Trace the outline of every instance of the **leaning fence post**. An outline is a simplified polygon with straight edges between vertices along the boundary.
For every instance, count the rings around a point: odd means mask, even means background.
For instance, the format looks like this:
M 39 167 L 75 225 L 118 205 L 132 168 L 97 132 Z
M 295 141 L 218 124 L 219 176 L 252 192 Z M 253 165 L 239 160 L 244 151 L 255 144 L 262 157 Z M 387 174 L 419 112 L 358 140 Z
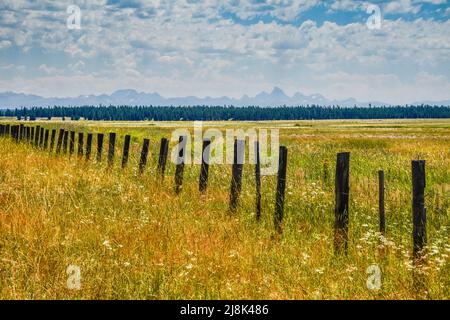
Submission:
M 43 149 L 46 150 L 48 146 L 49 133 L 49 129 L 46 129 L 45 131 L 44 142 Z
M 108 166 L 112 166 L 114 159 L 115 145 L 116 133 L 112 132 L 110 132 L 109 135 L 109 139 L 108 158 Z
M 139 173 L 142 174 L 143 174 L 147 162 L 147 158 L 149 149 L 149 139 L 144 139 L 143 144 L 142 150 L 141 151 L 141 155 L 139 163 Z
M 59 129 L 59 134 L 57 144 L 56 150 L 56 154 L 60 154 L 63 140 L 64 133 L 64 129 Z M 33 135 L 33 130 L 32 133 Z
M 378 171 L 379 185 L 379 231 L 381 235 L 385 235 L 385 196 L 384 177 L 384 173 L 383 169 Z
M 179 138 L 178 151 L 178 155 L 176 161 L 175 182 L 175 189 L 176 195 L 180 193 L 182 187 L 183 177 L 185 158 L 186 149 L 187 141 L 187 136 L 180 136 Z
M 74 152 L 75 137 L 75 133 L 74 131 L 70 131 L 69 148 L 69 153 L 71 156 Z
M 84 138 L 84 134 L 81 132 L 79 132 L 78 135 L 78 152 L 77 154 L 80 159 L 83 155 L 83 150 Z
M 256 217 L 257 221 L 259 221 L 261 217 L 261 184 L 260 163 L 259 141 L 255 141 L 255 170 L 256 200 Z
M 425 165 L 425 160 L 417 160 L 412 162 L 412 176 L 413 198 L 412 202 L 413 222 L 413 253 L 414 259 L 419 260 L 423 254 L 423 250 L 425 246 L 427 241 L 426 228 L 426 211 L 424 201 L 424 191 L 426 186 Z
M 87 135 L 86 150 L 86 160 L 89 160 L 91 155 L 92 145 L 92 140 L 93 136 L 92 133 L 88 133 Z
M 245 157 L 244 149 L 245 147 L 245 140 L 237 140 L 237 138 L 234 142 L 234 152 L 232 170 L 232 175 L 230 191 L 230 202 L 229 206 L 231 212 L 235 212 L 237 208 L 239 196 L 241 191 L 242 179 L 243 165 Z
M 103 144 L 104 134 L 100 133 L 98 133 L 97 138 L 97 161 L 100 162 L 101 162 L 102 154 Z
M 158 163 L 158 170 L 160 173 L 163 180 L 164 176 L 164 175 L 166 163 L 167 159 L 169 142 L 168 141 L 166 138 L 162 138 L 161 141 L 159 156 Z
M 56 135 L 56 129 L 52 129 L 51 137 L 50 142 L 50 147 L 49 151 L 51 152 L 53 151 Z
M 202 150 L 202 160 L 200 172 L 199 183 L 199 190 L 202 194 L 203 193 L 205 192 L 207 188 L 208 178 L 209 169 L 210 151 L 210 146 L 211 142 L 208 138 L 203 141 Z
M 345 252 L 347 251 L 348 239 L 348 231 L 349 215 L 348 211 L 349 193 L 349 167 L 350 153 L 346 152 L 347 153 L 338 153 L 337 158 L 335 182 L 335 195 L 336 199 L 335 210 L 335 223 L 334 227 L 335 231 L 334 241 L 335 251 L 338 252 L 344 248 Z
M 126 135 L 124 141 L 123 151 L 122 162 L 122 168 L 125 168 L 128 162 L 129 155 L 130 139 L 131 139 L 130 135 Z
M 274 223 L 276 232 L 281 234 L 282 230 L 282 226 L 281 226 L 284 213 L 284 203 L 286 183 L 287 159 L 287 148 L 284 146 L 280 146 L 279 151 L 279 162 L 277 184 L 277 189 L 275 207 Z

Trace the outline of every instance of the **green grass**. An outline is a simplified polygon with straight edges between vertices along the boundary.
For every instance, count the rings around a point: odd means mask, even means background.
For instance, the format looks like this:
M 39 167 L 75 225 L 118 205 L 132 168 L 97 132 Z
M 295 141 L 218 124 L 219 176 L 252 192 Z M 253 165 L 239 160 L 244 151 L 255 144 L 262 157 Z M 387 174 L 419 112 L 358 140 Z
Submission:
M 273 224 L 276 176 L 262 177 L 262 220 L 258 224 L 255 219 L 254 166 L 244 165 L 243 188 L 238 211 L 232 216 L 228 211 L 231 166 L 227 165 L 211 165 L 207 194 L 198 194 L 199 165 L 186 165 L 182 194 L 175 195 L 173 185 L 174 165 L 169 163 L 164 182 L 159 181 L 156 166 L 161 137 L 170 138 L 174 128 L 192 128 L 191 122 L 39 122 L 46 128 L 62 127 L 80 132 L 117 132 L 116 160 L 113 168 L 108 169 L 105 163 L 88 162 L 66 155 L 56 156 L 25 144 L 17 144 L 7 139 L 0 140 L 0 299 L 331 299 L 449 299 L 450 269 L 449 265 L 450 167 L 450 120 L 393 120 L 353 121 L 207 122 L 203 128 L 280 128 L 280 143 L 288 147 L 288 166 L 283 235 L 275 236 Z M 421 268 L 426 283 L 419 289 L 413 284 L 411 194 L 411 159 L 426 159 L 427 181 L 426 195 L 428 246 L 425 264 Z M 350 180 L 350 241 L 347 255 L 335 255 L 333 249 L 334 195 L 334 176 L 336 152 L 351 151 Z M 386 244 L 381 247 L 378 232 L 378 195 L 377 172 L 380 168 L 386 171 Z M 380 290 L 369 290 L 366 284 L 368 267 L 375 264 L 382 269 L 382 286 Z M 145 175 L 138 175 L 137 165 L 143 138 L 150 138 L 150 153 Z M 81 270 L 81 290 L 68 290 L 66 268 L 77 264 Z M 124 134 L 132 135 L 129 166 L 124 170 L 119 167 Z M 93 152 L 94 160 L 96 141 L 94 137 Z

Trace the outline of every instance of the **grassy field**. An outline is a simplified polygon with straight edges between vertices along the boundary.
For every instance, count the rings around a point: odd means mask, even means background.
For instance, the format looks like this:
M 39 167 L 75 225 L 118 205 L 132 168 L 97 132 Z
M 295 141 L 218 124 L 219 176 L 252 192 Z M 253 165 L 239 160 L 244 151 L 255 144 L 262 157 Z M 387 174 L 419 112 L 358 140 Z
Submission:
M 280 143 L 288 147 L 287 183 L 283 234 L 275 237 L 273 223 L 276 176 L 262 176 L 262 221 L 255 220 L 254 165 L 245 165 L 240 206 L 234 215 L 228 212 L 231 165 L 214 165 L 210 167 L 210 179 L 207 193 L 201 196 L 198 191 L 199 165 L 186 165 L 182 194 L 176 196 L 173 189 L 174 164 L 169 163 L 165 180 L 160 182 L 156 169 L 160 137 L 170 137 L 173 130 L 182 127 L 192 129 L 191 122 L 67 122 L 43 121 L 36 123 L 48 128 L 62 127 L 80 132 L 116 132 L 118 143 L 115 164 L 111 170 L 105 164 L 47 152 L 0 137 L 0 299 L 414 299 L 450 299 L 450 241 L 450 120 L 374 120 L 368 121 L 215 122 L 204 123 L 204 128 L 279 128 Z M 411 163 L 412 159 L 425 159 L 427 174 L 426 195 L 428 243 L 426 262 L 422 267 L 425 284 L 420 291 L 413 285 L 411 190 Z M 347 255 L 335 255 L 333 249 L 334 200 L 334 171 L 337 152 L 351 151 L 349 248 Z M 386 239 L 381 242 L 378 232 L 378 172 L 384 168 L 386 177 Z M 150 154 L 146 171 L 141 177 L 138 173 L 137 163 L 143 138 L 150 138 Z M 121 146 L 125 133 L 132 136 L 129 167 L 120 169 Z M 367 267 L 377 265 L 381 270 L 381 290 L 369 290 Z M 67 288 L 69 265 L 79 266 L 81 273 L 80 290 Z

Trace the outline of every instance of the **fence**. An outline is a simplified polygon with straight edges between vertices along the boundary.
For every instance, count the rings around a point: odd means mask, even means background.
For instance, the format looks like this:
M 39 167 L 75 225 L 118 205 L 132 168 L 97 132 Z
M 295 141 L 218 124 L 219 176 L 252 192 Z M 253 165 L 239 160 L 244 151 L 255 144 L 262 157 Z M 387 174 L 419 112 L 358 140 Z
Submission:
M 350 172 L 350 153 L 337 153 L 335 181 L 335 204 L 334 247 L 336 253 L 347 252 L 349 238 L 348 237 L 349 216 Z M 427 240 L 426 233 L 426 209 L 424 205 L 424 193 L 426 185 L 425 160 L 412 160 L 412 187 L 413 253 L 414 261 L 420 261 L 424 254 Z M 50 131 L 39 126 L 32 127 L 21 125 L 0 124 L 0 136 L 9 138 L 18 143 L 25 142 L 36 148 L 53 152 L 57 129 L 51 131 L 50 146 L 48 142 Z M 288 149 L 284 146 L 280 146 L 279 153 L 279 162 L 276 193 L 275 198 L 274 224 L 276 233 L 282 233 L 282 226 L 284 211 Z M 242 185 L 243 163 L 245 140 L 235 140 L 229 203 L 229 210 L 231 214 L 235 213 L 238 207 Z M 185 152 L 187 140 L 186 136 L 179 136 L 179 147 L 174 180 L 176 194 L 182 192 L 183 177 L 185 161 Z M 202 148 L 203 153 L 199 181 L 199 191 L 202 195 L 207 191 L 209 168 L 210 147 L 211 140 L 204 140 Z M 69 155 L 74 154 L 76 133 L 60 128 L 57 140 L 55 153 L 60 154 L 62 150 L 65 155 L 69 146 Z M 255 170 L 256 212 L 256 218 L 259 222 L 261 215 L 261 183 L 259 141 L 254 144 L 256 160 Z M 378 174 L 379 186 L 379 230 L 382 235 L 386 234 L 385 200 L 384 194 L 385 186 L 384 171 L 380 170 Z M 79 132 L 78 136 L 77 153 L 79 160 L 84 156 L 87 161 L 91 160 L 93 133 L 87 133 L 86 145 L 84 150 L 84 133 Z M 164 179 L 169 143 L 168 139 L 162 138 L 160 142 L 160 149 L 157 167 L 161 180 Z M 147 164 L 150 140 L 144 138 L 139 163 L 139 173 L 143 173 Z M 110 169 L 115 157 L 116 134 L 112 131 L 109 135 L 107 164 Z M 122 168 L 126 168 L 128 161 L 131 135 L 125 135 L 122 157 Z M 104 142 L 104 133 L 97 133 L 97 162 L 101 162 Z

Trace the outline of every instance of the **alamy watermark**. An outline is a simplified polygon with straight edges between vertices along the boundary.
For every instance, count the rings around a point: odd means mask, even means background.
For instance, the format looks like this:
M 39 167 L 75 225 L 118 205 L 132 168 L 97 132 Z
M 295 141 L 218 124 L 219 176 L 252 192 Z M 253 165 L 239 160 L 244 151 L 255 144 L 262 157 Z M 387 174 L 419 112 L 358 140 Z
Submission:
M 66 270 L 66 274 L 68 275 L 67 282 L 67 288 L 71 290 L 80 290 L 81 286 L 81 270 L 79 266 L 77 265 L 69 265 Z
M 69 5 L 66 11 L 69 15 L 66 21 L 67 28 L 70 30 L 80 30 L 81 28 L 81 10 L 79 6 L 75 5 Z
M 366 282 L 367 288 L 370 290 L 377 290 L 381 289 L 381 270 L 379 266 L 374 264 L 375 265 L 371 265 L 366 269 L 366 273 L 369 275 Z
M 377 30 L 381 29 L 382 21 L 382 17 L 381 8 L 377 5 L 373 4 L 369 4 L 366 9 L 366 13 L 370 15 L 366 22 L 366 26 L 371 30 Z

